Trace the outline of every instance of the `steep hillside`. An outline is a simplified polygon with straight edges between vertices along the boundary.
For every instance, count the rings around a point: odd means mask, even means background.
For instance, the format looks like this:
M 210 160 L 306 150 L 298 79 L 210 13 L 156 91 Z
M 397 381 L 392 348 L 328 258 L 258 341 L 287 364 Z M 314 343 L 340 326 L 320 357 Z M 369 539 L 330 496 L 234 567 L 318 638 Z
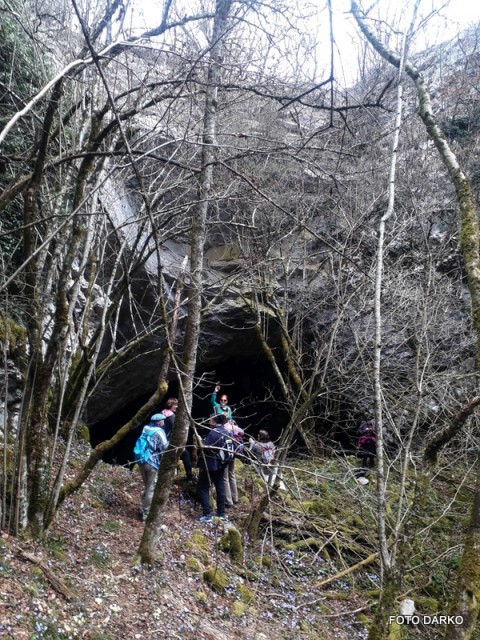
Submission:
M 154 567 L 139 566 L 135 557 L 143 526 L 137 515 L 141 484 L 139 472 L 101 464 L 81 492 L 64 506 L 43 545 L 3 535 L 0 569 L 0 637 L 12 640 L 116 640 L 120 638 L 161 638 L 189 640 L 255 640 L 346 639 L 366 638 L 366 626 L 378 593 L 379 576 L 374 549 L 373 517 L 375 505 L 374 480 L 364 487 L 355 482 L 356 459 L 347 457 L 339 460 L 325 459 L 310 465 L 297 458 L 285 474 L 288 489 L 272 500 L 271 507 L 263 515 L 259 540 L 250 541 L 243 535 L 243 522 L 262 490 L 251 466 L 243 465 L 237 471 L 241 493 L 241 503 L 230 516 L 228 523 L 200 524 L 195 519 L 200 513 L 191 489 L 179 476 L 164 523 L 160 562 Z M 438 521 L 430 525 L 430 534 L 418 538 L 418 574 L 406 578 L 419 611 L 426 613 L 445 612 L 448 578 L 457 563 L 459 548 L 451 543 L 461 531 L 469 492 L 461 485 L 452 488 L 452 477 L 438 478 L 426 518 L 438 513 Z M 234 526 L 243 536 L 243 552 L 226 551 L 225 535 Z M 422 628 L 418 637 L 437 637 L 435 629 Z M 340 573 L 364 560 L 365 564 L 344 575 Z

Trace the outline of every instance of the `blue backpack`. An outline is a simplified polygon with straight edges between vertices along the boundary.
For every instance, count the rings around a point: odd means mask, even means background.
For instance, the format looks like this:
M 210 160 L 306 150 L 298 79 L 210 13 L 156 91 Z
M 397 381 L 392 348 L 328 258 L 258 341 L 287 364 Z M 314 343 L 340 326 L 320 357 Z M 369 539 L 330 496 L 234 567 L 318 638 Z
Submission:
M 163 429 L 159 427 L 152 427 L 147 425 L 143 429 L 142 433 L 138 439 L 134 447 L 135 461 L 141 464 L 147 463 L 155 449 L 152 447 L 151 442 L 153 436 L 159 432 L 161 436 L 163 435 L 164 444 L 162 451 L 166 450 L 167 444 L 166 436 Z M 157 447 L 156 452 L 160 453 Z

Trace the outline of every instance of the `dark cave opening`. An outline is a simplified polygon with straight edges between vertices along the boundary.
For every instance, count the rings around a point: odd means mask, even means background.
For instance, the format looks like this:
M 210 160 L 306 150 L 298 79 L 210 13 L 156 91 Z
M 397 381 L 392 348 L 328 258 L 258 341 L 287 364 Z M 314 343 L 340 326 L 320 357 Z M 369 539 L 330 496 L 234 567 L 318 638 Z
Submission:
M 242 358 L 236 355 L 207 369 L 197 371 L 198 382 L 195 387 L 192 414 L 196 420 L 203 421 L 213 413 L 209 399 L 216 383 L 221 385 L 221 393 L 227 393 L 236 421 L 246 434 L 255 437 L 260 429 L 268 430 L 273 440 L 277 440 L 289 419 L 289 414 L 282 405 L 279 387 L 269 363 L 261 354 L 256 360 Z M 139 397 L 107 418 L 89 426 L 91 443 L 92 447 L 112 437 L 126 422 L 130 420 L 150 396 L 151 390 L 146 394 Z M 104 462 L 126 465 L 133 460 L 133 447 L 140 434 L 142 426 L 127 435 L 122 441 L 103 456 Z M 166 397 L 152 413 L 160 411 L 168 397 L 178 397 L 178 382 L 171 380 Z

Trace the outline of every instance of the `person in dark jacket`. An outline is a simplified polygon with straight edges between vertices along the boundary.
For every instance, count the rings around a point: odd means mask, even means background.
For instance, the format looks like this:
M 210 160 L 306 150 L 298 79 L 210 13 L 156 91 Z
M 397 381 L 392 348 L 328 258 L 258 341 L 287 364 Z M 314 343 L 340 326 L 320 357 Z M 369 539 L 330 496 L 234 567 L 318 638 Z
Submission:
M 209 420 L 211 430 L 206 437 L 202 440 L 201 447 L 199 451 L 199 473 L 197 485 L 199 500 L 204 514 L 197 519 L 202 522 L 208 522 L 212 520 L 212 510 L 210 502 L 210 488 L 213 483 L 216 490 L 217 516 L 223 519 L 225 516 L 225 495 L 224 478 L 225 466 L 218 453 L 218 449 L 223 443 L 224 436 L 230 437 L 232 435 L 223 427 L 228 420 L 224 414 L 215 416 Z
M 161 412 L 166 416 L 164 428 L 169 442 L 171 437 L 175 420 L 175 417 L 178 406 L 178 398 L 169 398 L 166 402 L 165 407 Z
M 375 466 L 376 448 L 376 430 L 374 420 L 366 420 L 361 423 L 358 430 L 359 438 L 357 445 L 358 454 L 362 459 L 362 464 L 364 468 L 371 469 Z

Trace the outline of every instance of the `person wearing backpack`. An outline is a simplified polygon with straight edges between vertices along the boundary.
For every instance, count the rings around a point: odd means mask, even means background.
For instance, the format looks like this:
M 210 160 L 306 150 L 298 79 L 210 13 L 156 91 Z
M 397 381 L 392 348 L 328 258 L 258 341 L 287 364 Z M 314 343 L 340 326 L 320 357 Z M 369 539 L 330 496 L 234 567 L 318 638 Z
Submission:
M 148 425 L 144 426 L 142 432 L 135 445 L 134 450 L 135 460 L 139 465 L 141 475 L 144 485 L 144 490 L 141 497 L 140 517 L 142 521 L 146 520 L 150 508 L 157 477 L 157 474 L 160 463 L 161 457 L 168 445 L 168 440 L 163 427 L 166 416 L 160 413 L 152 416 Z
M 243 441 L 244 431 L 238 426 L 236 422 L 232 419 L 225 424 L 225 427 L 230 434 L 235 448 L 235 456 L 233 459 L 229 460 L 226 464 L 224 475 L 225 493 L 225 509 L 233 508 L 238 502 L 238 491 L 235 473 L 235 457 L 240 454 L 243 452 Z
M 228 419 L 231 420 L 232 418 L 232 410 L 228 404 L 228 397 L 225 393 L 220 394 L 219 402 L 217 402 L 217 395 L 221 387 L 218 385 L 216 385 L 210 399 L 214 414 L 217 415 L 226 414 Z
M 199 499 L 202 509 L 203 515 L 196 519 L 202 522 L 212 522 L 212 510 L 210 502 L 210 488 L 212 484 L 216 487 L 217 517 L 225 519 L 225 495 L 224 474 L 227 462 L 234 457 L 234 449 L 231 434 L 225 427 L 227 419 L 223 414 L 215 416 L 209 420 L 211 430 L 201 442 L 201 446 L 199 450 L 199 473 L 197 486 Z
M 374 420 L 365 420 L 360 425 L 358 431 L 359 438 L 357 444 L 358 455 L 361 457 L 364 470 L 372 469 L 375 465 L 376 449 L 376 430 Z
M 254 457 L 253 465 L 267 483 L 272 484 L 277 472 L 277 468 L 274 463 L 276 450 L 274 443 L 273 443 L 267 430 L 260 430 L 256 442 L 251 436 L 249 439 L 249 449 Z

